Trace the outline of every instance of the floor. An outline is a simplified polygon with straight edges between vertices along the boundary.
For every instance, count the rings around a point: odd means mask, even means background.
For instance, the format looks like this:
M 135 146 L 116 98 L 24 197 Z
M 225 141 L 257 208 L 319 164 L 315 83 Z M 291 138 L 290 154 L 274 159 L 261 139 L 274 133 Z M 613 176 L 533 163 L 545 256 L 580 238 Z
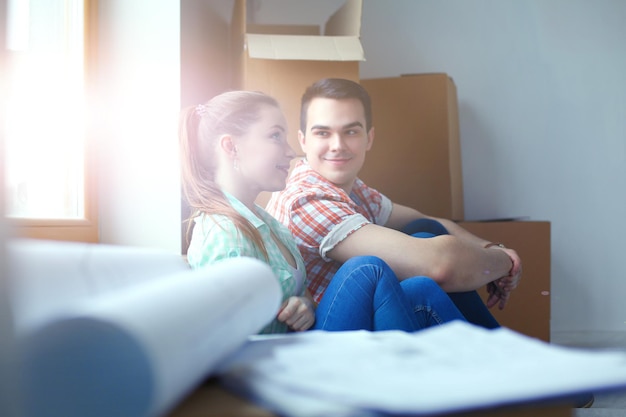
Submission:
M 552 332 L 551 337 L 552 343 L 561 345 L 597 349 L 605 349 L 605 348 L 626 350 L 626 332 Z M 620 393 L 602 394 L 596 394 L 594 403 L 591 408 L 583 409 L 575 409 L 572 417 L 622 417 L 626 416 L 626 392 L 618 392 Z

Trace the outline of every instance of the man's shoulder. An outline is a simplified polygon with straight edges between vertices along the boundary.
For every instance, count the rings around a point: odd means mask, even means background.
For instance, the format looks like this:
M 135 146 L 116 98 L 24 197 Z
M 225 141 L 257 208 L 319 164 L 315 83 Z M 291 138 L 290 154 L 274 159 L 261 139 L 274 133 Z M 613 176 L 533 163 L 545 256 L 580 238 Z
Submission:
M 272 199 L 280 200 L 284 204 L 292 203 L 298 200 L 305 199 L 312 197 L 332 194 L 332 186 L 329 181 L 322 177 L 313 170 L 309 168 L 307 164 L 300 162 L 295 168 L 287 182 L 285 189 L 272 195 Z
M 333 192 L 332 188 L 324 186 L 323 184 L 299 182 L 292 182 L 282 191 L 273 193 L 266 207 L 266 211 L 268 212 L 280 222 L 286 225 L 291 224 L 295 217 L 301 215 L 302 211 L 309 212 L 315 212 L 320 210 L 319 204 L 325 205 L 325 202 L 335 202 L 342 201 L 340 197 L 337 193 Z
M 364 182 L 364 181 L 357 177 L 354 184 L 353 190 L 358 192 L 371 194 L 372 193 L 376 193 L 380 194 L 380 192 L 376 189 L 370 186 Z
M 288 180 L 288 187 L 291 185 L 310 186 L 327 183 L 328 181 L 311 168 L 307 162 L 302 160 L 297 162 Z
M 294 206 L 303 204 L 322 195 L 323 191 L 317 186 L 300 183 L 288 183 L 285 189 L 281 191 L 273 193 L 266 207 L 266 211 L 275 216 L 279 212 L 288 212 L 292 210 Z
M 340 195 L 331 184 L 324 182 L 302 180 L 304 181 L 293 182 L 289 183 L 285 189 L 278 193 L 278 198 L 285 204 L 291 206 L 301 204 L 306 204 L 307 202 L 321 200 L 333 200 L 340 199 Z

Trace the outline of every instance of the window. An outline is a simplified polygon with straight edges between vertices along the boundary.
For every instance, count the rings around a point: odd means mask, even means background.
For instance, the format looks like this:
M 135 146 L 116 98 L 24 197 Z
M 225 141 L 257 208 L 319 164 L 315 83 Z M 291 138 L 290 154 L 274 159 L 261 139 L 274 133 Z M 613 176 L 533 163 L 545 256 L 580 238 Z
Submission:
M 9 51 L 9 81 L 6 101 L 5 164 L 5 214 L 16 227 L 17 234 L 22 236 L 68 240 L 97 241 L 95 193 L 91 184 L 93 175 L 90 171 L 87 135 L 86 93 L 90 39 L 88 29 L 93 1 L 79 0 L 9 0 L 7 44 Z

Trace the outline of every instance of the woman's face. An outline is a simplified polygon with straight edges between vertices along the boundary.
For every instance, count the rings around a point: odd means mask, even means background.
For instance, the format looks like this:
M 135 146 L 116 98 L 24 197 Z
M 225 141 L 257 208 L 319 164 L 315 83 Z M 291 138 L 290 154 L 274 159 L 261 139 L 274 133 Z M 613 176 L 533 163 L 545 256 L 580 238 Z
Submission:
M 280 109 L 270 105 L 261 105 L 259 120 L 251 126 L 246 134 L 236 140 L 236 158 L 234 162 L 243 179 L 250 185 L 251 189 L 258 192 L 265 191 L 272 192 L 282 190 L 285 186 L 290 167 L 290 161 L 295 157 L 295 153 L 288 143 L 286 136 L 287 129 L 286 120 Z

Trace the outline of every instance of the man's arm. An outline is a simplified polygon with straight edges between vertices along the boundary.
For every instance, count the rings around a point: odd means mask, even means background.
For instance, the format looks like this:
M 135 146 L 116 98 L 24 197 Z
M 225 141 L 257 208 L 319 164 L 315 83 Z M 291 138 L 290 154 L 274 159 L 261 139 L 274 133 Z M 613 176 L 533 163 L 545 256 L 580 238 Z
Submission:
M 425 215 L 417 210 L 400 204 L 392 203 L 392 212 L 385 226 L 398 230 L 405 226 L 412 221 L 421 218 L 427 218 L 435 220 L 441 223 L 448 231 L 452 235 L 470 244 L 474 244 L 484 248 L 490 242 L 472 234 L 454 222 L 447 219 L 433 217 Z M 508 276 L 504 277 L 493 283 L 489 289 L 490 296 L 487 302 L 487 306 L 491 307 L 497 303 L 501 309 L 503 309 L 509 297 L 510 292 L 517 287 L 522 274 L 522 264 L 521 259 L 515 250 L 508 248 L 502 248 L 498 246 L 491 247 L 496 250 L 502 250 L 509 256 L 513 265 L 509 272 Z
M 369 255 L 378 256 L 388 263 L 400 280 L 419 275 L 431 277 L 447 292 L 454 292 L 474 290 L 500 278 L 508 276 L 513 264 L 511 258 L 502 250 L 486 249 L 482 246 L 451 235 L 446 235 L 425 239 L 415 238 L 388 227 L 368 224 L 355 231 L 335 246 L 326 256 L 343 263 L 354 256 Z
M 394 203 L 391 214 L 385 226 L 397 230 L 401 229 L 412 221 L 417 219 L 424 218 L 432 219 L 438 221 L 447 229 L 450 234 L 459 238 L 476 244 L 482 246 L 484 246 L 490 242 L 472 234 L 454 222 L 450 220 L 442 218 L 438 218 L 425 215 L 413 208 Z

